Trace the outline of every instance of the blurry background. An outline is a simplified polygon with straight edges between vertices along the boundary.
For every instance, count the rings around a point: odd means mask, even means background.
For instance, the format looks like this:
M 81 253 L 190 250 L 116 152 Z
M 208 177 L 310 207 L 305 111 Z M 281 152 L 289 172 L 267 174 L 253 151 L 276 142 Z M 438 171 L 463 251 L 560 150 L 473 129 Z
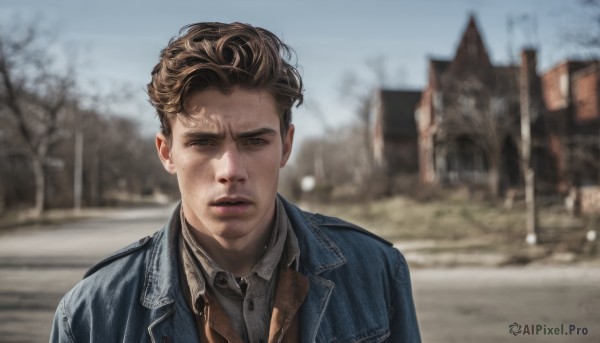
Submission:
M 0 3 L 4 60 L 13 85 L 21 93 L 3 96 L 2 132 L 2 156 L 7 159 L 1 171 L 0 209 L 35 206 L 38 214 L 42 208 L 104 205 L 123 195 L 164 193 L 172 197 L 175 184 L 158 169 L 158 161 L 152 156 L 151 137 L 158 129 L 158 122 L 145 94 L 145 87 L 160 50 L 185 24 L 200 21 L 242 21 L 267 28 L 280 36 L 295 49 L 306 87 L 306 103 L 295 111 L 297 137 L 292 168 L 288 168 L 282 193 L 297 195 L 298 178 L 310 174 L 320 179 L 319 188 L 337 186 L 330 192 L 348 197 L 352 183 L 362 182 L 374 162 L 403 165 L 406 173 L 435 168 L 423 155 L 417 162 L 417 144 L 411 148 L 404 144 L 404 154 L 415 154 L 408 163 L 400 157 L 383 156 L 390 136 L 426 135 L 425 104 L 434 100 L 420 96 L 437 87 L 430 77 L 441 77 L 456 53 L 472 15 L 477 48 L 481 45 L 486 56 L 459 62 L 477 70 L 481 62 L 512 75 L 503 78 L 504 88 L 510 87 L 515 98 L 521 50 L 525 47 L 535 48 L 539 76 L 567 60 L 589 60 L 597 50 L 597 44 L 586 44 L 584 40 L 596 38 L 595 6 L 585 1 L 438 1 L 312 2 L 292 3 L 264 1 L 223 3 L 194 1 L 161 2 L 157 1 L 8 1 Z M 518 100 L 508 109 L 508 99 L 496 99 L 501 90 L 484 87 L 486 94 L 501 110 L 518 116 Z M 8 103 L 12 96 L 18 105 L 36 98 L 38 108 L 16 115 Z M 382 119 L 381 125 L 402 127 L 405 133 L 376 131 L 379 110 L 397 119 Z M 429 183 L 452 176 L 437 176 L 430 172 L 422 178 Z M 419 131 L 412 117 L 416 115 L 422 116 Z M 490 161 L 471 162 L 486 168 Z M 328 152 L 332 149 L 339 151 L 335 157 Z M 554 87 L 562 85 L 558 75 Z
M 144 90 L 160 51 L 183 25 L 201 21 L 245 22 L 271 30 L 294 48 L 306 88 L 304 105 L 295 110 L 296 139 L 291 162 L 280 177 L 280 192 L 309 210 L 340 216 L 380 234 L 401 249 L 415 270 L 416 301 L 426 341 L 508 341 L 508 325 L 519 320 L 552 325 L 570 321 L 587 326 L 596 336 L 578 337 L 578 341 L 598 341 L 600 298 L 596 286 L 599 279 L 597 229 L 600 210 L 600 4 L 595 0 L 481 1 L 267 1 L 146 1 L 4 0 L 0 2 L 0 275 L 5 285 L 0 290 L 0 341 L 43 341 L 57 301 L 93 261 L 128 242 L 158 229 L 178 195 L 176 180 L 163 170 L 154 150 L 153 136 L 160 126 Z M 29 316 L 37 308 L 40 326 Z M 456 273 L 442 269 L 436 267 L 457 267 Z M 505 306 L 514 297 L 516 307 Z

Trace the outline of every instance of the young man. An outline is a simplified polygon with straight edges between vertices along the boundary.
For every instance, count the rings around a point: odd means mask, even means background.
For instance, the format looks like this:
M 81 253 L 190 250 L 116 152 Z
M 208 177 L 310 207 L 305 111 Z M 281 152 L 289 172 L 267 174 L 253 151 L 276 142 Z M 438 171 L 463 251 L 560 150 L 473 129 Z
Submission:
M 302 103 L 302 82 L 298 71 L 289 63 L 290 49 L 269 31 L 244 24 L 199 23 L 189 26 L 163 50 L 148 87 L 149 98 L 160 118 L 161 132 L 155 136 L 158 155 L 166 170 L 177 177 L 182 201 L 165 227 L 154 235 L 123 249 L 91 269 L 80 283 L 63 298 L 56 312 L 51 342 L 420 342 L 407 264 L 402 255 L 387 242 L 364 230 L 342 220 L 302 211 L 277 194 L 279 170 L 286 164 L 291 152 L 294 134 L 291 115 L 293 105 Z

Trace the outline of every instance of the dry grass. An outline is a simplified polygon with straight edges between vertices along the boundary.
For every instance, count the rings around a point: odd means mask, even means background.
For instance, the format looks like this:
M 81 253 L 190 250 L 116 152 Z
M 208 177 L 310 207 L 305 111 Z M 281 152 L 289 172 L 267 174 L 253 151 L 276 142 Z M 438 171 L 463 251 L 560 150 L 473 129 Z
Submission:
M 524 204 L 518 203 L 511 209 L 504 209 L 501 204 L 488 201 L 477 201 L 459 197 L 449 197 L 442 200 L 434 200 L 426 202 L 419 202 L 403 196 L 363 203 L 327 204 L 315 204 L 304 207 L 312 211 L 342 218 L 365 228 L 393 242 L 412 240 L 454 241 L 456 243 L 435 246 L 439 250 L 456 250 L 459 246 L 462 251 L 498 251 L 511 253 L 525 248 L 524 238 L 526 234 L 526 214 Z M 544 208 L 540 209 L 540 242 L 557 245 L 566 251 L 578 249 L 571 246 L 581 246 L 586 231 L 593 222 L 584 218 L 576 218 L 569 215 L 558 206 Z

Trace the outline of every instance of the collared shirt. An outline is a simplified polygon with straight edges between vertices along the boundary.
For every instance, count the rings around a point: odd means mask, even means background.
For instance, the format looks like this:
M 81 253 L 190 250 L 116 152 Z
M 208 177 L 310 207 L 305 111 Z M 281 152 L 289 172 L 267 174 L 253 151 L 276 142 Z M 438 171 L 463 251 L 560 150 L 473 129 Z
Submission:
M 182 236 L 180 247 L 185 274 L 190 292 L 193 311 L 199 316 L 203 310 L 203 306 L 196 305 L 207 301 L 207 292 L 214 296 L 230 320 L 232 328 L 240 339 L 246 342 L 266 342 L 269 335 L 269 326 L 272 316 L 273 303 L 277 284 L 280 262 L 291 268 L 293 264 L 297 270 L 299 252 L 298 243 L 280 200 L 276 198 L 276 205 L 274 225 L 263 256 L 248 275 L 236 280 L 233 274 L 219 265 L 193 237 L 181 210 Z M 233 336 L 236 334 L 228 333 Z

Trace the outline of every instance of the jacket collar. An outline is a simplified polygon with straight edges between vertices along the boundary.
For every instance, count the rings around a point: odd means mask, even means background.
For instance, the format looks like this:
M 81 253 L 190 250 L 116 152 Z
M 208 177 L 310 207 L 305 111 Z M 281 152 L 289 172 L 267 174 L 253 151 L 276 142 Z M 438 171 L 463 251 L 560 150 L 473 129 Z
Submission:
M 143 288 L 140 300 L 143 306 L 152 309 L 156 309 L 168 304 L 172 304 L 175 300 L 175 296 L 179 291 L 179 262 L 177 253 L 178 249 L 179 233 L 181 229 L 180 214 L 180 209 L 181 203 L 178 203 L 176 207 L 173 211 L 166 225 L 160 231 L 156 232 L 153 238 L 154 242 L 151 246 L 151 251 L 149 256 L 146 260 L 146 271 Z
M 338 246 L 321 230 L 320 226 L 325 225 L 322 216 L 305 212 L 281 198 L 299 243 L 300 249 L 300 272 L 309 279 L 309 291 L 299 312 L 300 337 L 302 342 L 315 342 L 319 335 L 325 312 L 328 306 L 336 283 L 326 278 L 326 274 L 321 274 L 339 267 L 347 262 Z M 320 340 L 327 341 L 324 336 Z
M 311 213 L 305 212 L 278 195 L 283 204 L 298 240 L 300 248 L 300 270 L 307 276 L 318 275 L 322 272 L 336 268 L 346 263 L 346 260 L 337 245 L 330 239 L 325 234 L 319 227 L 322 221 L 321 218 Z
M 140 300 L 143 306 L 152 309 L 160 308 L 165 305 L 174 303 L 176 295 L 180 293 L 178 268 L 179 262 L 177 253 L 179 236 L 181 225 L 179 213 L 181 204 L 179 203 L 173 211 L 167 224 L 153 236 L 154 243 L 147 261 L 146 273 L 142 292 Z M 300 272 L 308 277 L 317 276 L 326 271 L 337 268 L 346 263 L 345 259 L 338 246 L 326 236 L 319 226 L 322 222 L 321 217 L 305 212 L 278 195 L 281 200 L 297 237 L 300 250 Z

